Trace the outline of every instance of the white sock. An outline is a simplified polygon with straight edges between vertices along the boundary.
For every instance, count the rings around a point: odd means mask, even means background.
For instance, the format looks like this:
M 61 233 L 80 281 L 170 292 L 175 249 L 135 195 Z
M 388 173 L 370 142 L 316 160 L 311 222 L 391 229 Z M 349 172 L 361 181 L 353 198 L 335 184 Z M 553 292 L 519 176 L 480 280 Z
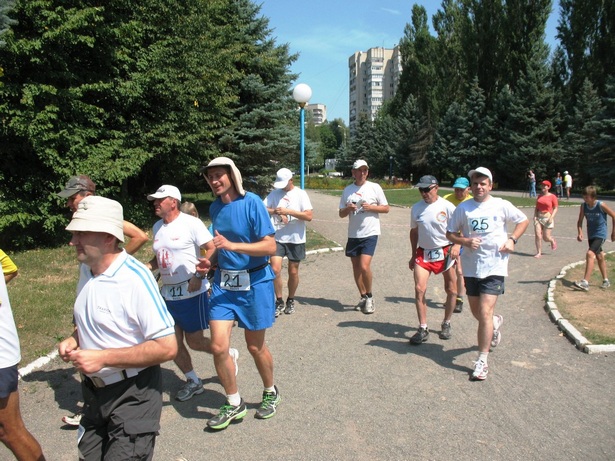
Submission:
M 264 390 L 267 392 L 272 393 L 270 392 L 276 393 L 276 391 L 275 386 L 270 386 L 272 387 L 266 387 Z
M 483 363 L 487 364 L 488 356 L 489 352 L 480 352 L 479 355 L 478 360 L 483 362 Z
M 229 404 L 233 406 L 237 406 L 240 405 L 241 401 L 241 398 L 239 393 L 238 392 L 230 395 L 227 395 L 227 400 Z
M 191 379 L 193 382 L 198 383 L 199 381 L 199 379 L 197 375 L 194 370 L 188 371 L 190 372 L 185 373 L 185 375 L 187 379 Z

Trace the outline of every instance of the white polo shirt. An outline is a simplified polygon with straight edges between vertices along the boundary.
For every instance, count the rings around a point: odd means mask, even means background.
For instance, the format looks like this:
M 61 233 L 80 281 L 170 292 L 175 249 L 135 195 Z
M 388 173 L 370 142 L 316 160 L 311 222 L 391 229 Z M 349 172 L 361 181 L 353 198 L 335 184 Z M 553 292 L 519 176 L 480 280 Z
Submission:
M 266 208 L 274 208 L 281 207 L 302 212 L 313 209 L 308 194 L 303 190 L 297 187 L 293 187 L 289 192 L 282 189 L 273 189 L 264 201 Z M 290 216 L 287 224 L 283 224 L 280 217 L 276 215 L 272 215 L 271 220 L 276 230 L 275 240 L 281 243 L 290 243 L 295 244 L 306 243 L 306 221 L 295 218 Z
M 116 348 L 130 347 L 175 333 L 174 322 L 159 291 L 158 286 L 149 269 L 133 257 L 122 251 L 106 271 L 96 277 L 92 275 L 90 267 L 81 263 L 80 273 L 74 310 L 74 318 L 78 332 L 80 349 L 102 350 Z M 122 369 L 106 367 L 89 376 L 106 377 Z

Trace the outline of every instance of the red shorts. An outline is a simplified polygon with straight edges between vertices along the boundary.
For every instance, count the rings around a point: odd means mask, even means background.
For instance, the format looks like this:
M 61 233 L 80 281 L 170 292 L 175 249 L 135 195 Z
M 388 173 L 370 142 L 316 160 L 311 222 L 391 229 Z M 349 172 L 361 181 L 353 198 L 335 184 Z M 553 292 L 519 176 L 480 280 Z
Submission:
M 417 250 L 417 255 L 415 261 L 416 264 L 434 274 L 439 274 L 451 268 L 455 263 L 455 259 L 449 258 L 449 254 L 452 246 L 452 244 L 445 247 L 435 249 L 427 250 L 419 247 Z

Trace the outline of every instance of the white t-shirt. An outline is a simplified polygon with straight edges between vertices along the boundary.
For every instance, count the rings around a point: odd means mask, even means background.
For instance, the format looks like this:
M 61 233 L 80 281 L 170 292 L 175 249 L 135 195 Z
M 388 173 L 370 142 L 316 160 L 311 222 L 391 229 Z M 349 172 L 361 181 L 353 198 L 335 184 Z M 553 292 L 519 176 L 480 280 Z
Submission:
M 571 188 L 572 186 L 572 178 L 570 174 L 568 174 L 564 176 L 564 181 L 565 185 L 563 186 L 566 188 Z
M 201 220 L 193 216 L 181 212 L 178 217 L 168 224 L 164 224 L 163 220 L 157 221 L 153 227 L 154 240 L 153 247 L 157 260 L 162 282 L 164 286 L 181 284 L 186 282 L 194 275 L 201 252 L 200 247 L 214 238 Z M 196 296 L 209 289 L 209 283 L 206 279 L 202 281 L 201 290 L 189 293 L 183 288 L 181 298 L 170 297 L 163 286 L 163 295 L 167 299 L 186 299 Z
M 461 256 L 464 275 L 468 277 L 485 278 L 492 275 L 507 276 L 509 272 L 507 268 L 509 253 L 500 253 L 499 248 L 508 240 L 507 225 L 511 223 L 516 225 L 528 219 L 523 213 L 509 202 L 500 198 L 491 197 L 482 203 L 472 200 L 467 200 L 458 205 L 448 223 L 448 232 L 455 232 L 461 231 L 463 236 L 473 238 L 479 237 L 482 241 L 478 249 L 474 250 L 468 247 L 464 247 Z
M 358 207 L 357 211 L 349 214 L 348 238 L 364 238 L 376 235 L 381 235 L 379 213 L 373 212 L 366 212 L 360 205 L 364 202 L 374 205 L 388 205 L 385 195 L 381 187 L 376 183 L 366 181 L 361 187 L 353 183 L 345 188 L 341 197 L 339 207 L 341 209 L 345 208 L 348 202 L 352 202 L 356 203 Z
M 274 209 L 278 207 L 286 208 L 302 212 L 313 209 L 308 194 L 304 190 L 294 186 L 289 192 L 282 189 L 274 189 L 263 201 L 266 207 Z M 275 236 L 275 240 L 281 243 L 287 243 L 298 244 L 306 242 L 306 221 L 289 216 L 288 224 L 284 224 L 279 215 L 271 215 L 271 221 L 276 231 Z
M 80 276 L 77 289 L 78 294 L 74 306 L 74 318 L 79 337 L 79 345 L 81 349 L 103 350 L 113 348 L 131 347 L 149 340 L 157 339 L 174 333 L 174 322 L 159 291 L 158 286 L 150 271 L 140 262 L 123 250 L 103 274 L 94 277 L 89 266 L 80 264 Z M 104 377 L 119 372 L 121 368 L 107 367 L 88 376 Z
M 0 271 L 0 332 L 0 368 L 6 368 L 11 367 L 19 363 L 21 359 L 20 350 L 20 345 L 9 299 L 5 281 L 2 271 Z
M 423 200 L 413 205 L 411 209 L 411 229 L 418 228 L 418 247 L 425 249 L 441 248 L 450 244 L 446 237 L 447 224 L 453 214 L 455 206 L 450 202 L 439 196 L 435 202 L 428 204 Z

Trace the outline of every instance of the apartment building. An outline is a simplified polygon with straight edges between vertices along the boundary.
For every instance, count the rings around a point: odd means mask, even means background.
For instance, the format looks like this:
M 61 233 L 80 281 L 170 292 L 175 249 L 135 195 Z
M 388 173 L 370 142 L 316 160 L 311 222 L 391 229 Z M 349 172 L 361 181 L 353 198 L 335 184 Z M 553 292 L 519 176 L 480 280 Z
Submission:
M 391 49 L 380 47 L 371 48 L 366 51 L 358 51 L 349 57 L 349 127 L 352 134 L 361 113 L 367 114 L 370 120 L 374 120 L 383 102 L 392 98 L 396 92 L 401 72 L 401 59 L 398 45 Z
M 327 121 L 327 110 L 326 105 L 322 104 L 309 104 L 304 108 L 312 113 L 312 120 L 315 126 L 319 126 Z

